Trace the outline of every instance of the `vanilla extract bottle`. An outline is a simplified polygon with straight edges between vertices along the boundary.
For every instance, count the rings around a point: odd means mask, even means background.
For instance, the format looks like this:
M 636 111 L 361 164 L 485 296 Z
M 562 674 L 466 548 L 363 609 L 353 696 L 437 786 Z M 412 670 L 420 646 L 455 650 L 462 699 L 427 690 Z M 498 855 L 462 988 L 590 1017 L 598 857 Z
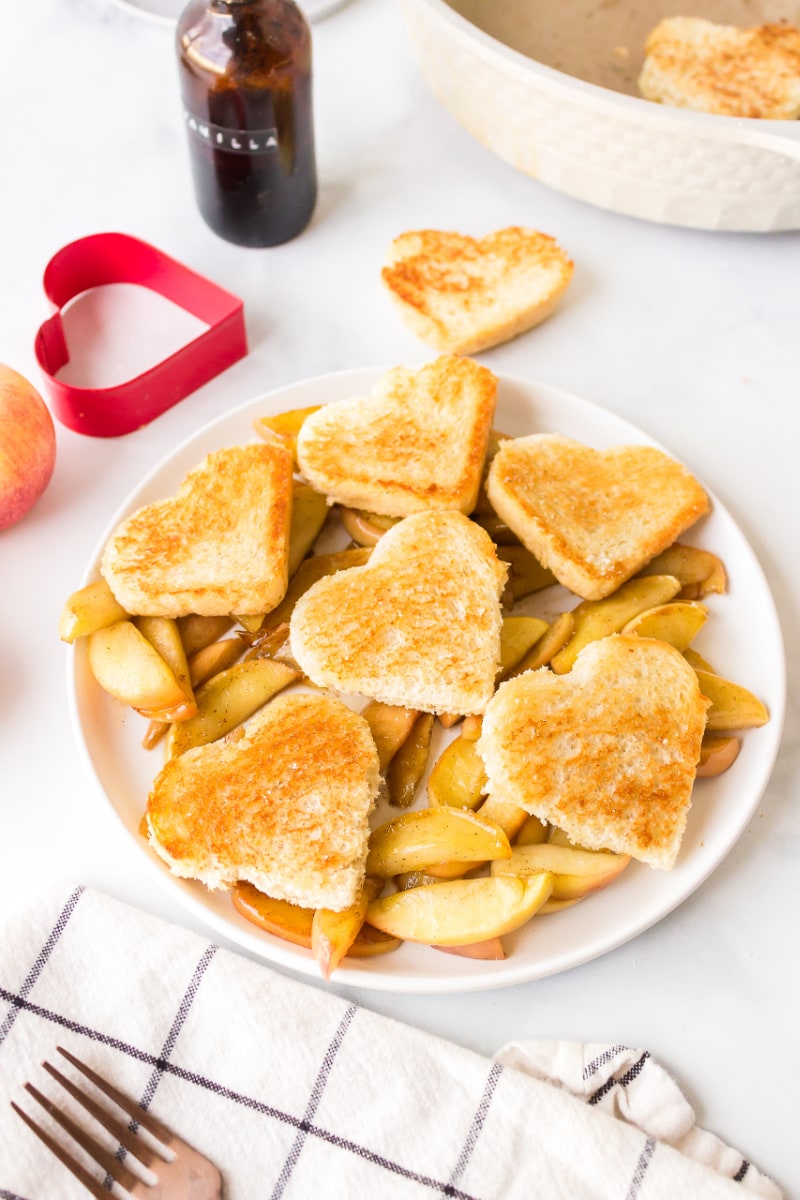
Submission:
M 301 234 L 313 214 L 317 192 L 312 103 L 311 34 L 307 21 L 293 0 L 191 0 L 179 19 L 176 35 L 180 80 L 196 198 L 202 218 L 215 233 L 230 242 L 249 247 L 275 246 Z

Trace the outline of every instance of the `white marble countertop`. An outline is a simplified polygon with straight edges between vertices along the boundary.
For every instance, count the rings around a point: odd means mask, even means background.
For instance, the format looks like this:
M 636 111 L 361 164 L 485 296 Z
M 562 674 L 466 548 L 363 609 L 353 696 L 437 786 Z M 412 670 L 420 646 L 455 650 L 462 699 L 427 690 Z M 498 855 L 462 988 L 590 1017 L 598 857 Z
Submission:
M 87 775 L 74 743 L 65 701 L 65 649 L 56 634 L 57 617 L 113 511 L 154 464 L 197 427 L 270 388 L 347 367 L 421 361 L 430 355 L 402 326 L 378 283 L 386 243 L 403 229 L 428 226 L 481 234 L 511 223 L 527 223 L 556 236 L 577 262 L 574 283 L 560 311 L 539 329 L 480 357 L 494 370 L 558 385 L 631 420 L 685 461 L 731 510 L 764 566 L 780 613 L 789 667 L 789 706 L 783 744 L 771 782 L 739 843 L 704 885 L 657 926 L 602 958 L 551 978 L 499 991 L 435 997 L 357 991 L 358 1002 L 488 1053 L 510 1038 L 543 1037 L 619 1041 L 648 1048 L 684 1083 L 700 1121 L 737 1147 L 790 1192 L 800 1183 L 793 1115 L 797 1113 L 800 875 L 797 597 L 800 593 L 797 381 L 800 373 L 797 307 L 800 234 L 761 236 L 707 234 L 645 224 L 573 202 L 518 174 L 471 140 L 433 98 L 416 69 L 398 10 L 391 0 L 355 0 L 315 28 L 316 114 L 321 193 L 313 223 L 298 241 L 271 251 L 244 251 L 214 238 L 197 215 L 190 186 L 170 32 L 100 0 L 39 0 L 7 17 L 2 96 L 0 358 L 39 384 L 32 339 L 47 311 L 40 280 L 52 252 L 81 235 L 115 228 L 144 238 L 243 297 L 251 351 L 244 360 L 144 429 L 123 438 L 94 441 L 57 426 L 58 458 L 53 482 L 31 515 L 0 536 L 0 668 L 3 680 L 0 725 L 0 906 L 8 910 L 53 876 L 67 875 L 181 923 L 192 923 L 167 890 L 158 891 Z

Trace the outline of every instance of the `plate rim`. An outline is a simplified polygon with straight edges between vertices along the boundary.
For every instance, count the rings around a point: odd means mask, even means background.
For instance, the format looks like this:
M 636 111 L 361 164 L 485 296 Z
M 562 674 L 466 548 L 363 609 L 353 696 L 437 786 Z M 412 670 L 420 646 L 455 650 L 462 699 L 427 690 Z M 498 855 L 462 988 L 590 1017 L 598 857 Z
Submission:
M 406 994 L 450 994 L 494 990 L 554 976 L 604 956 L 640 936 L 669 915 L 703 885 L 740 840 L 769 783 L 781 745 L 785 717 L 787 690 L 785 644 L 777 609 L 767 577 L 749 540 L 722 501 L 703 483 L 712 504 L 712 511 L 722 515 L 748 555 L 767 603 L 777 660 L 776 694 L 770 706 L 769 745 L 759 773 L 759 783 L 736 827 L 703 871 L 692 873 L 688 883 L 666 904 L 602 940 L 599 946 L 564 951 L 560 961 L 544 967 L 514 953 L 500 964 L 480 962 L 471 972 L 464 966 L 461 974 L 392 973 L 360 966 L 358 959 L 342 964 L 331 981 L 334 986 Z M 102 797 L 120 823 L 151 874 L 197 921 L 264 963 L 286 969 L 319 983 L 324 983 L 310 952 L 252 928 L 233 911 L 223 916 L 211 908 L 200 883 L 175 877 L 151 852 L 142 838 L 132 830 L 106 789 L 93 758 L 81 716 L 79 672 L 80 641 L 70 646 L 66 661 L 68 709 L 74 737 L 83 763 Z M 101 552 L 112 531 L 127 514 L 144 501 L 139 498 L 165 470 L 194 445 L 214 436 L 215 431 L 267 404 L 276 412 L 282 410 L 274 404 L 281 396 L 311 387 L 319 389 L 348 381 L 348 395 L 358 394 L 354 389 L 368 387 L 389 368 L 364 366 L 323 373 L 283 384 L 255 396 L 203 424 L 162 455 L 121 502 L 97 540 L 82 575 L 82 584 L 96 578 Z M 542 392 L 551 403 L 565 400 L 569 406 L 629 433 L 635 444 L 649 444 L 680 460 L 643 429 L 605 407 L 558 386 L 521 376 L 497 372 L 498 389 L 518 387 L 525 393 Z M 252 421 L 243 428 L 252 431 Z

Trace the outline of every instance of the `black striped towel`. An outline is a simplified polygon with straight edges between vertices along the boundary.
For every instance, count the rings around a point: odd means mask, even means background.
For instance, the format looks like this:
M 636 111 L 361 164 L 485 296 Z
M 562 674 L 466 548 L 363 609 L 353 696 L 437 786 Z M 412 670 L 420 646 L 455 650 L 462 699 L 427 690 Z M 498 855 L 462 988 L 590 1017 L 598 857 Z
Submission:
M 68 887 L 48 894 L 4 927 L 0 944 L 0 1199 L 7 1200 L 81 1200 L 85 1192 L 12 1113 L 11 1098 L 36 1109 L 22 1091 L 26 1079 L 53 1093 L 39 1063 L 62 1043 L 143 1103 L 216 1162 L 224 1174 L 226 1200 L 435 1200 L 440 1196 L 466 1200 L 718 1200 L 781 1196 L 774 1184 L 711 1134 L 696 1129 L 691 1108 L 668 1075 L 641 1050 L 551 1042 L 510 1045 L 493 1061 L 353 1005 L 319 988 L 303 984 L 91 890 Z

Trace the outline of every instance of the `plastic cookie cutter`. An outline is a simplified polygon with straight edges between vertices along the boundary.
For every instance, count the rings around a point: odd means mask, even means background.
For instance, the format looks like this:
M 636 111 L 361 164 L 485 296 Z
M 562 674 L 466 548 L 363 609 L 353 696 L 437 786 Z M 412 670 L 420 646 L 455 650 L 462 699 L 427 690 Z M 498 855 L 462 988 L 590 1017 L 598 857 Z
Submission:
M 142 427 L 247 354 L 243 301 L 139 238 L 111 232 L 87 236 L 64 247 L 51 258 L 44 272 L 44 288 L 54 314 L 42 324 L 35 338 L 35 351 L 55 417 L 77 433 L 100 437 L 115 437 Z M 151 368 L 118 385 L 100 388 L 78 387 L 55 377 L 70 360 L 61 314 L 67 304 L 89 289 L 120 283 L 140 285 L 165 297 L 209 327 Z

